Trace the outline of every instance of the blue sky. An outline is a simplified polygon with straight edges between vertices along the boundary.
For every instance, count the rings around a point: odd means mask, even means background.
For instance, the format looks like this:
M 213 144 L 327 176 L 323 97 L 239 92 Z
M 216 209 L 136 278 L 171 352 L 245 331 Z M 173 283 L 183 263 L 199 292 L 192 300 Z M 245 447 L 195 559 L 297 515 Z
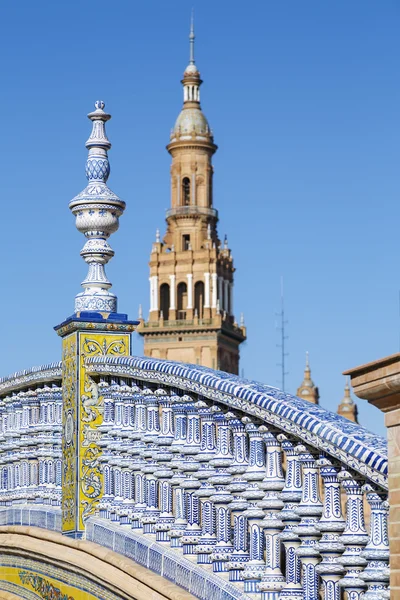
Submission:
M 60 358 L 60 341 L 51 328 L 73 312 L 73 301 L 87 270 L 79 255 L 84 239 L 76 230 L 67 204 L 85 185 L 85 146 L 91 126 L 86 117 L 96 99 L 103 99 L 113 116 L 107 131 L 112 142 L 110 187 L 128 202 L 119 232 L 110 239 L 116 255 L 107 270 L 122 311 L 136 318 L 139 302 L 148 310 L 148 259 L 157 226 L 164 231 L 164 213 L 169 204 L 169 155 L 164 148 L 182 103 L 180 79 L 188 60 L 188 30 L 191 6 L 195 7 L 196 61 L 203 77 L 202 107 L 211 124 L 219 149 L 215 157 L 215 205 L 220 214 L 219 236 L 227 235 L 236 263 L 235 304 L 237 313 L 244 311 L 249 337 L 243 348 L 241 366 L 246 377 L 280 386 L 279 341 L 275 315 L 280 305 L 280 276 L 284 276 L 288 339 L 287 390 L 295 392 L 303 376 L 305 351 L 309 350 L 313 378 L 320 389 L 322 406 L 335 410 L 343 395 L 343 370 L 399 351 L 399 127 L 399 5 L 396 1 L 270 2 L 186 1 L 44 2 L 21 1 L 2 3 L 0 28 L 2 145 L 2 314 L 1 375 Z M 374 431 L 384 434 L 383 415 L 363 401 L 358 401 L 361 422 Z M 134 352 L 141 355 L 142 343 L 135 337 Z

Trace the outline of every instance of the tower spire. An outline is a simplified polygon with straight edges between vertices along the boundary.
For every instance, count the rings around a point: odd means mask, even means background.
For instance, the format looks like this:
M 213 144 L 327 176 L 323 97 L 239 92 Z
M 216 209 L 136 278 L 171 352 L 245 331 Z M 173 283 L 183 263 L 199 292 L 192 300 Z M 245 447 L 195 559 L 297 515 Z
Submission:
M 194 53 L 195 34 L 194 33 L 194 8 L 192 8 L 191 17 L 191 22 L 189 39 L 190 43 L 190 64 L 193 65 L 195 64 Z
M 76 226 L 79 231 L 84 234 L 87 240 L 80 253 L 82 257 L 89 266 L 88 275 L 81 284 L 84 290 L 75 297 L 75 312 L 88 311 L 117 312 L 117 297 L 108 290 L 112 285 L 105 274 L 105 265 L 115 254 L 107 240 L 111 234 L 118 230 L 120 217 L 125 209 L 125 202 L 112 192 L 107 185 L 110 169 L 108 154 L 111 144 L 106 135 L 105 124 L 112 116 L 104 111 L 105 105 L 103 101 L 95 101 L 95 111 L 88 114 L 88 118 L 92 121 L 92 132 L 86 143 L 88 154 L 86 166 L 87 187 L 70 202 L 69 207 L 76 218 Z
M 190 31 L 189 38 L 189 63 L 184 72 L 182 81 L 184 92 L 184 107 L 192 107 L 194 106 L 199 107 L 200 99 L 200 86 L 202 82 L 200 78 L 200 74 L 195 63 L 194 50 L 195 39 L 194 28 L 194 13 L 192 8 Z

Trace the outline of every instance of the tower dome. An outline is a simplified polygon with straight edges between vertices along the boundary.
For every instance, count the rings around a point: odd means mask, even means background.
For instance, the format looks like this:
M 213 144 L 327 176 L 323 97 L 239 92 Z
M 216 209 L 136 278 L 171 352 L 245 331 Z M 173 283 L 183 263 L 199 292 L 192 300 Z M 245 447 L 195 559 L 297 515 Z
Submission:
M 197 139 L 201 139 L 208 140 L 210 137 L 210 130 L 208 122 L 200 107 L 184 107 L 176 121 L 171 138 L 171 142 L 175 139 L 191 139 L 193 136 Z
M 194 33 L 193 18 L 192 20 L 189 38 L 190 42 L 190 61 L 184 72 L 182 81 L 184 96 L 184 103 L 183 108 L 176 121 L 171 133 L 171 142 L 190 140 L 192 139 L 200 141 L 213 141 L 212 134 L 207 120 L 200 107 L 200 87 L 202 83 L 199 72 L 194 59 L 194 41 L 195 37 Z

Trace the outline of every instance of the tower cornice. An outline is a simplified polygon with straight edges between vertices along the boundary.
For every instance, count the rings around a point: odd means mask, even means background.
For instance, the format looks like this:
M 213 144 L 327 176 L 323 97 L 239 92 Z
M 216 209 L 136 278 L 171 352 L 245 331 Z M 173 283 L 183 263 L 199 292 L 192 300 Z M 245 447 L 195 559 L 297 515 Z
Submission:
M 175 157 L 174 151 L 184 149 L 195 149 L 202 148 L 211 151 L 211 154 L 214 154 L 219 147 L 211 140 L 190 139 L 185 139 L 179 138 L 167 144 L 166 148 L 171 155 Z

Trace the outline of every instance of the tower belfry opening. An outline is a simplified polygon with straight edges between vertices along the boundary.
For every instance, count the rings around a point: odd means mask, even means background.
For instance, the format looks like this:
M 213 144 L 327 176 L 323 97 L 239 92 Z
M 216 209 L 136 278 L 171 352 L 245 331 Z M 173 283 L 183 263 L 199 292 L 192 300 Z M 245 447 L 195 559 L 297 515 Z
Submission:
M 167 229 L 163 240 L 157 239 L 152 248 L 150 263 L 150 313 L 148 321 L 142 323 L 139 331 L 144 337 L 144 353 L 148 356 L 199 364 L 239 374 L 239 346 L 246 338 L 245 324 L 237 325 L 233 310 L 233 294 L 234 268 L 232 255 L 227 242 L 221 243 L 217 232 L 218 212 L 213 206 L 213 172 L 212 158 L 217 149 L 211 129 L 200 105 L 200 87 L 202 82 L 194 57 L 194 29 L 192 20 L 190 32 L 190 59 L 183 76 L 183 107 L 174 125 L 167 149 L 171 156 L 171 204 L 166 215 Z

